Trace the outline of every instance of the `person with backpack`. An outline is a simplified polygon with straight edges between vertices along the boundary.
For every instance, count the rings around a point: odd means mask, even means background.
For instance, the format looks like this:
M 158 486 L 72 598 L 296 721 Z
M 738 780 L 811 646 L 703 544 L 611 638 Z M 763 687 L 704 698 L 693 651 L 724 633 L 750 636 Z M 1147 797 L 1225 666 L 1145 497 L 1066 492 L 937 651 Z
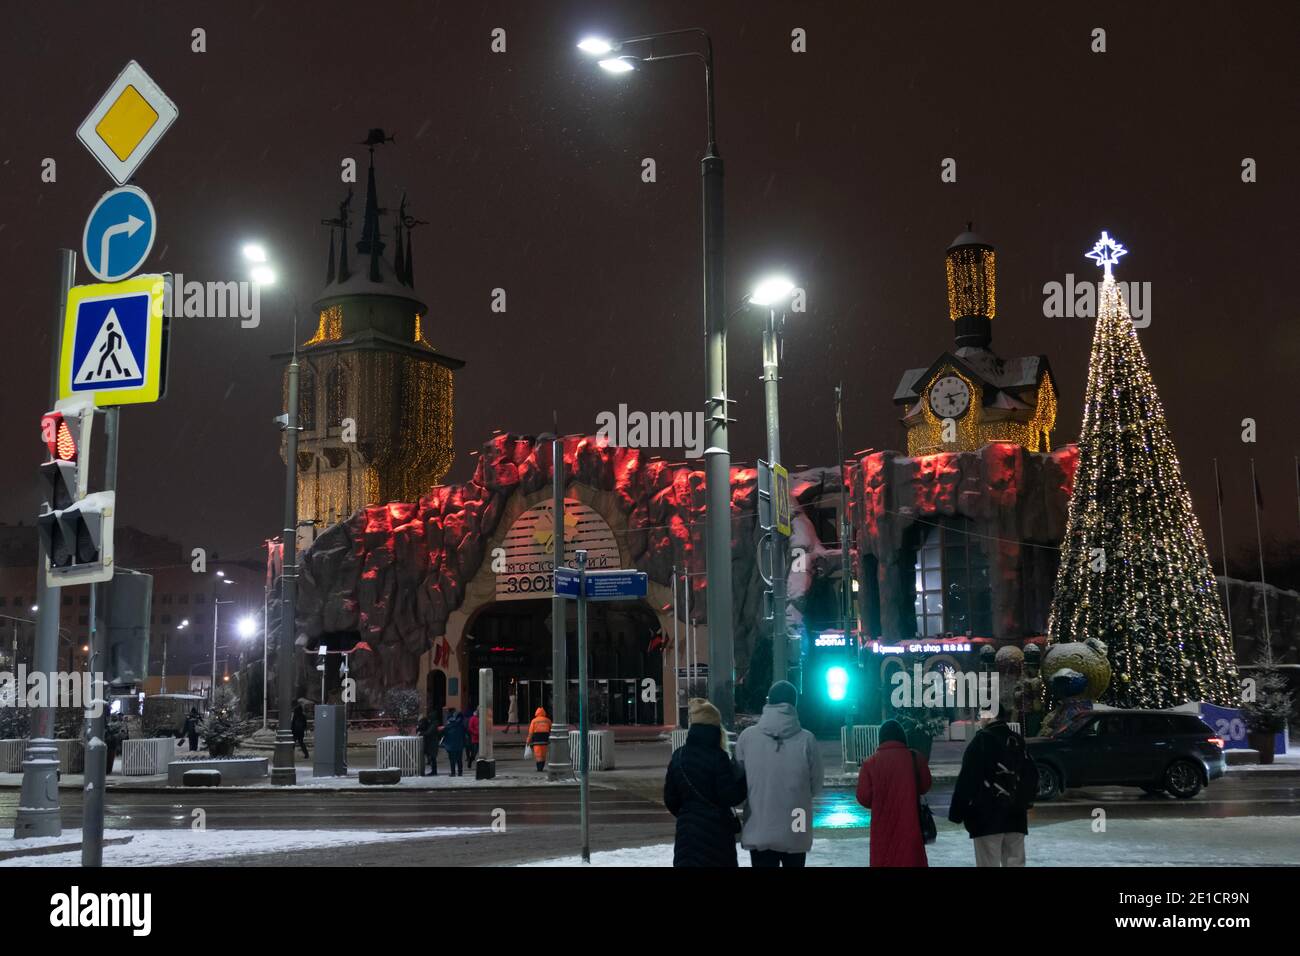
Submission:
M 745 802 L 747 791 L 745 775 L 728 754 L 719 711 L 713 704 L 701 697 L 689 700 L 689 727 L 685 743 L 675 751 L 669 761 L 664 787 L 664 805 L 676 819 L 673 867 L 737 867 L 736 838 L 741 831 L 741 821 L 731 809 Z
M 1007 708 L 1001 707 L 996 719 L 977 732 L 966 748 L 950 806 L 949 821 L 964 825 L 973 841 L 977 866 L 1025 866 L 1025 840 L 1028 832 L 1027 813 L 1037 792 L 1038 774 L 1023 737 L 1007 725 Z
M 929 814 L 928 806 L 922 810 L 921 797 L 931 789 L 932 779 L 926 758 L 907 747 L 905 730 L 897 720 L 889 719 L 881 725 L 878 746 L 874 754 L 862 763 L 856 793 L 858 802 L 871 811 L 869 834 L 869 866 L 874 867 L 929 867 L 920 816 Z
M 753 867 L 803 867 L 813 843 L 811 820 L 813 798 L 823 788 L 824 778 L 820 749 L 812 732 L 802 728 L 797 710 L 797 690 L 791 683 L 783 680 L 772 684 L 759 721 L 740 733 L 735 748 L 736 763 L 747 780 L 747 799 L 740 846 L 749 851 Z

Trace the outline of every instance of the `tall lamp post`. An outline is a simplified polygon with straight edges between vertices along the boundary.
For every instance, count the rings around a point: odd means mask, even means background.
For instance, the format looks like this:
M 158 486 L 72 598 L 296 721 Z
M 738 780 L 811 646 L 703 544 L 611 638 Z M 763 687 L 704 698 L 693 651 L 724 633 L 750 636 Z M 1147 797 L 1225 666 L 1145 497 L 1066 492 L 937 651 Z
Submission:
M 794 289 L 794 282 L 783 276 L 772 276 L 760 281 L 746 300 L 749 305 L 765 308 L 769 316 L 763 335 L 762 360 L 768 454 L 773 467 L 781 463 L 779 415 L 779 384 L 785 307 Z M 771 561 L 773 608 L 772 633 L 772 683 L 785 680 L 787 675 L 788 643 L 786 613 L 786 564 L 788 537 L 775 528 L 771 533 Z M 782 510 L 774 498 L 773 507 L 777 514 Z
M 291 323 L 292 345 L 291 360 L 287 370 L 287 406 L 284 414 L 276 419 L 285 432 L 286 469 L 282 572 L 282 604 L 280 638 L 278 650 L 278 722 L 271 777 L 273 785 L 292 785 L 296 783 L 294 744 L 289 717 L 292 711 L 293 674 L 293 651 L 296 639 L 296 603 L 297 465 L 299 382 L 299 367 L 297 359 L 297 310 L 295 305 Z M 277 277 L 269 264 L 267 252 L 261 245 L 249 244 L 243 248 L 244 259 L 251 264 L 250 276 L 260 286 L 273 285 Z
M 719 710 L 725 727 L 734 726 L 734 649 L 732 609 L 730 457 L 728 442 L 729 400 L 727 396 L 726 353 L 727 320 L 723 284 L 723 237 L 724 233 L 723 164 L 717 148 L 715 130 L 714 66 L 711 39 L 704 29 L 688 28 L 614 40 L 587 37 L 577 45 L 583 52 L 599 58 L 598 66 L 613 74 L 628 74 L 642 64 L 687 57 L 697 57 L 704 65 L 707 132 L 706 150 L 701 163 L 703 194 L 703 273 L 707 379 L 705 433 L 706 483 L 706 565 L 709 662 L 709 697 Z M 692 35 L 703 39 L 704 51 L 656 54 L 655 41 Z M 623 52 L 628 47 L 646 50 L 646 55 L 636 56 Z
M 211 671 L 212 679 L 209 691 L 211 708 L 215 706 L 215 691 L 217 662 L 219 609 L 221 605 L 229 605 L 237 603 L 233 600 L 225 601 L 219 600 L 214 596 L 213 602 L 214 612 L 212 667 Z

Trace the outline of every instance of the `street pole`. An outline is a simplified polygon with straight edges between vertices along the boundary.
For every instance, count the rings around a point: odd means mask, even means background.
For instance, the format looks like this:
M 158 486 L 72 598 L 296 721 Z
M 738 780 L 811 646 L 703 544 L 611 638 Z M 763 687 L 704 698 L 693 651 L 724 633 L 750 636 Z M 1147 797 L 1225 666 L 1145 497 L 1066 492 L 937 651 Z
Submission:
M 585 585 L 587 558 L 587 550 L 577 550 L 576 557 L 578 572 L 577 623 L 577 644 L 579 680 L 579 750 L 580 808 L 581 858 L 583 863 L 590 864 L 589 811 L 589 753 L 588 720 L 587 655 L 587 606 Z
M 774 527 L 770 534 L 771 548 L 771 572 L 773 601 L 772 642 L 772 683 L 785 680 L 787 673 L 786 566 L 787 537 Z M 779 417 L 779 392 L 780 330 L 777 323 L 776 308 L 768 309 L 768 322 L 763 334 L 763 378 L 768 454 L 773 470 L 781 461 Z M 778 514 L 782 512 L 782 505 L 774 500 L 773 509 Z
M 705 63 L 708 118 L 708 148 L 700 166 L 703 183 L 703 252 L 707 379 L 706 412 L 706 557 L 709 666 L 709 697 L 719 710 L 724 728 L 734 727 L 734 647 L 732 609 L 730 457 L 728 439 L 729 400 L 727 396 L 726 357 L 727 318 L 725 308 L 723 247 L 724 227 L 723 162 L 717 150 L 714 131 L 713 66 L 711 42 Z
M 1216 481 L 1216 500 L 1220 535 L 1224 582 L 1223 585 L 1224 603 L 1229 631 L 1229 640 L 1234 640 L 1234 632 L 1231 613 L 1231 597 L 1228 582 L 1228 568 L 1222 508 L 1222 500 L 1221 485 L 1217 460 L 1213 459 Z
M 563 597 L 552 595 L 552 677 L 553 687 L 552 726 L 548 749 L 547 772 L 549 780 L 572 777 L 573 767 L 569 746 L 567 720 L 567 646 L 566 615 Z M 558 418 L 553 416 L 552 454 L 553 490 L 552 510 L 554 523 L 552 588 L 554 592 L 555 571 L 564 566 L 564 514 L 565 466 L 563 456 L 563 441 L 558 432 Z
M 843 440 L 842 402 L 843 386 L 840 382 L 835 388 L 837 437 L 837 454 L 840 472 L 840 525 L 841 575 L 842 580 L 841 601 L 846 648 L 850 650 L 851 657 L 845 668 L 850 673 L 855 673 L 858 655 L 857 618 L 852 601 L 852 585 L 850 565 L 850 528 L 848 512 L 847 471 Z M 846 733 L 851 737 L 857 706 L 860 699 L 862 681 L 854 680 L 851 685 L 859 696 L 856 701 L 851 695 L 845 710 Z
M 219 607 L 223 602 L 217 599 L 214 592 L 213 600 L 214 616 L 213 636 L 211 682 L 209 691 L 210 709 L 215 707 L 215 690 L 218 644 Z
M 106 604 L 103 598 L 107 591 L 102 584 L 92 584 L 90 602 L 91 639 L 88 671 L 94 692 L 84 729 L 85 747 L 83 789 L 82 867 L 102 867 L 105 788 L 108 754 L 106 726 L 107 722 L 108 690 L 104 668 L 108 658 Z M 105 412 L 105 452 L 104 491 L 114 491 L 116 487 L 120 425 L 120 408 L 115 406 Z
M 272 772 L 272 785 L 296 785 L 294 743 L 291 731 L 292 694 L 294 689 L 293 650 L 296 640 L 296 600 L 297 456 L 298 434 L 299 370 L 296 354 L 296 312 L 295 308 L 294 352 L 288 370 L 286 422 L 286 465 L 285 510 L 282 573 L 283 598 L 278 659 L 278 721 Z
M 21 793 L 14 826 L 14 839 L 62 835 L 57 784 L 58 766 L 57 751 L 53 743 L 55 711 L 52 706 L 35 709 L 23 770 Z M 47 687 L 55 686 L 60 620 L 60 589 L 48 587 L 46 583 L 47 554 L 43 544 L 38 544 L 37 581 L 38 616 L 33 651 L 32 672 L 46 675 Z M 71 250 L 61 249 L 59 253 L 59 270 L 56 319 L 53 333 L 50 384 L 50 408 L 58 400 L 58 373 L 61 356 L 63 326 L 68 293 L 75 281 L 76 254 Z
M 269 623 L 269 585 L 264 585 L 263 648 L 263 672 L 262 731 L 266 730 L 268 726 L 268 675 L 267 671 L 268 663 Z

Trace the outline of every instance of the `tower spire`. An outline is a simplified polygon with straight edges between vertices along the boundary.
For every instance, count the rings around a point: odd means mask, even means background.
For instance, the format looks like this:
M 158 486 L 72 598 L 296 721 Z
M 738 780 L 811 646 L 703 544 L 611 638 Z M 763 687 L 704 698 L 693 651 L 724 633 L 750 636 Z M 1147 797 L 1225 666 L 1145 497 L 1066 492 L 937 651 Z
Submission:
M 404 270 L 404 256 L 402 235 L 403 221 L 405 217 L 406 196 L 404 192 L 396 218 L 395 256 L 394 260 L 395 272 L 399 281 L 405 284 L 409 284 L 406 278 Z
M 363 223 L 362 236 L 357 245 L 357 252 L 369 256 L 369 274 L 371 282 L 380 282 L 382 278 L 379 267 L 379 258 L 382 253 L 384 243 L 380 240 L 379 225 L 379 212 L 374 162 L 374 149 L 373 144 L 370 148 L 370 157 Z

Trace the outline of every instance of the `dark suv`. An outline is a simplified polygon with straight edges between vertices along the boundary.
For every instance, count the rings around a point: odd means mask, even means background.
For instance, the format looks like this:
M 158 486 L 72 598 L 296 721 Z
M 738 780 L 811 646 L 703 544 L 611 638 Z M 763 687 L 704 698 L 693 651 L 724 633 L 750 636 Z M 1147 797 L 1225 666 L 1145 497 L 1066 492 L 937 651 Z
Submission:
M 1052 800 L 1065 788 L 1104 785 L 1137 786 L 1152 795 L 1164 791 L 1183 799 L 1194 797 L 1209 781 L 1225 774 L 1223 740 L 1195 714 L 1134 710 L 1106 710 L 1083 715 L 1051 737 L 1029 739 L 1026 746 L 1039 771 L 1038 800 Z

